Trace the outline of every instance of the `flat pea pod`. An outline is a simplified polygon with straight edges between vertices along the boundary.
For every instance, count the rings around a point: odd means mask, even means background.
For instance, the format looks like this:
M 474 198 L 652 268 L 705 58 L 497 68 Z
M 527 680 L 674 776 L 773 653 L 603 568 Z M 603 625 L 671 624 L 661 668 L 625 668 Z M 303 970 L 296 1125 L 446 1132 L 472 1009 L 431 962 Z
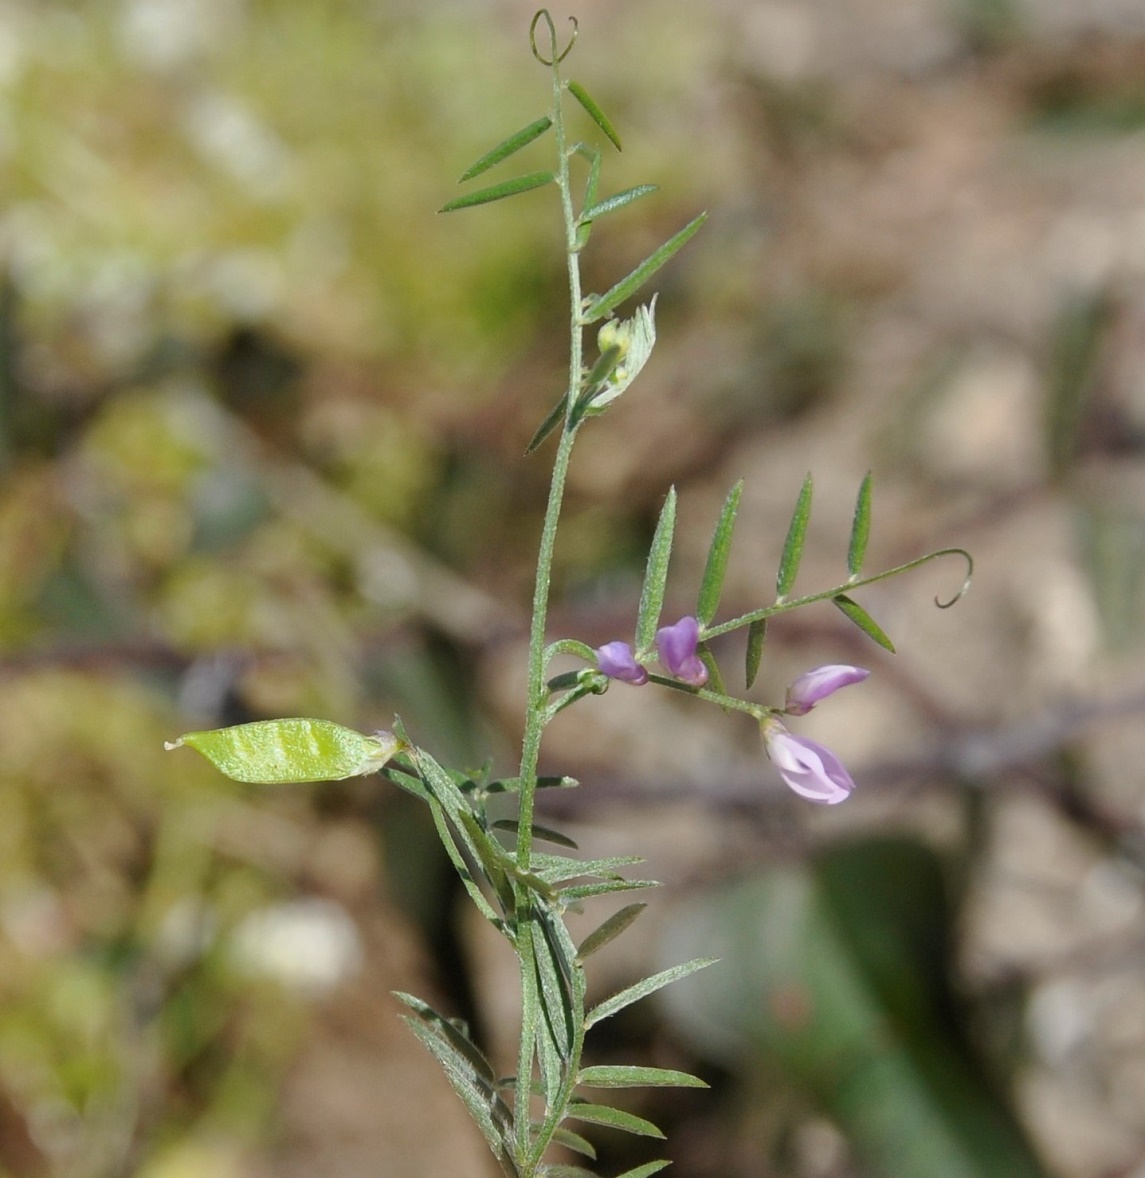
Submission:
M 169 750 L 185 746 L 195 749 L 225 775 L 240 782 L 262 784 L 281 784 L 339 780 L 377 771 L 406 745 L 389 730 L 366 735 L 326 720 L 303 718 L 286 718 L 248 723 L 219 729 L 187 733 L 164 746 Z

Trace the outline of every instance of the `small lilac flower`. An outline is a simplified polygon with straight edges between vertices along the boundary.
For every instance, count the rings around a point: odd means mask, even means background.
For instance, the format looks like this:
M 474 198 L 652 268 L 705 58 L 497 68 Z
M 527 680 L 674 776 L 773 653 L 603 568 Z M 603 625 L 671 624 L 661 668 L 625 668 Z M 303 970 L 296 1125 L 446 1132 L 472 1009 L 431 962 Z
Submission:
M 787 785 L 800 796 L 817 803 L 832 805 L 846 800 L 854 788 L 854 782 L 841 762 L 831 751 L 815 741 L 793 735 L 777 721 L 771 720 L 761 724 L 761 732 L 767 753 Z
M 789 715 L 801 716 L 807 713 L 820 701 L 839 689 L 865 680 L 870 674 L 870 670 L 850 665 L 825 665 L 809 671 L 798 677 L 787 689 L 785 711 Z
M 648 681 L 648 674 L 644 667 L 637 663 L 629 644 L 621 641 L 614 641 L 594 650 L 599 670 L 608 677 L 640 686 Z
M 685 616 L 672 626 L 660 628 L 656 635 L 656 644 L 660 662 L 673 676 L 695 687 L 702 687 L 708 680 L 708 671 L 696 653 L 699 636 L 699 623 L 695 617 Z

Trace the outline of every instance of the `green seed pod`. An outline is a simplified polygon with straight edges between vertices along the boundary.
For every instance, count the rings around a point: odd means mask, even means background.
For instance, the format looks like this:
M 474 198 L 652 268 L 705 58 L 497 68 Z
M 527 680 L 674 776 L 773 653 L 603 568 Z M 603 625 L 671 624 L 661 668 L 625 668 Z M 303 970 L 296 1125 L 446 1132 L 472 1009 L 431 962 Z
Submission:
M 380 731 L 370 737 L 329 721 L 303 718 L 289 718 L 249 723 L 226 728 L 188 733 L 164 745 L 167 750 L 188 746 L 199 752 L 226 776 L 241 782 L 265 784 L 282 784 L 337 780 L 376 772 L 406 745 L 389 731 Z

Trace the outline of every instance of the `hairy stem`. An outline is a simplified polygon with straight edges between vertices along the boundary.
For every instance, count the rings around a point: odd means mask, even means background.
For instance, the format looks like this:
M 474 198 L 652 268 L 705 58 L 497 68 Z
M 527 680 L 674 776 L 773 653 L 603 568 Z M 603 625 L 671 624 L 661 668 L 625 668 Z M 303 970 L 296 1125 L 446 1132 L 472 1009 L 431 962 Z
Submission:
M 576 428 L 569 426 L 567 412 L 575 402 L 579 389 L 582 369 L 581 286 L 576 236 L 576 221 L 570 185 L 569 162 L 562 111 L 563 88 L 554 36 L 552 57 L 553 119 L 558 160 L 557 178 L 565 227 L 570 306 L 570 343 L 566 419 L 555 457 L 536 570 L 528 663 L 528 693 L 520 772 L 520 796 L 516 845 L 516 862 L 523 872 L 529 868 L 532 845 L 532 828 L 541 740 L 547 719 L 546 660 L 545 635 L 556 535 Z M 530 1087 L 537 1021 L 542 1016 L 536 991 L 534 925 L 530 915 L 532 901 L 523 885 L 518 884 L 518 951 L 523 1002 L 515 1099 L 517 1157 L 526 1178 L 533 1174 L 552 1130 L 546 1117 L 547 1134 L 534 1144 L 530 1139 Z M 579 1049 L 570 1069 L 574 1076 L 579 1063 Z

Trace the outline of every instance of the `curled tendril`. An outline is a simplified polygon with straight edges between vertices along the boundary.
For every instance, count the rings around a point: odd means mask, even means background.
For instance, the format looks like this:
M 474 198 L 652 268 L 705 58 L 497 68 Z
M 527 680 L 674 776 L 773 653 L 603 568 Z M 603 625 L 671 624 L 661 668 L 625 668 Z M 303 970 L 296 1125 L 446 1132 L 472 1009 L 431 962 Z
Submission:
M 530 26 L 530 44 L 533 55 L 542 64 L 550 67 L 563 61 L 571 50 L 577 38 L 579 27 L 576 17 L 572 16 L 568 18 L 574 27 L 567 46 L 558 55 L 557 48 L 557 34 L 552 18 L 547 9 L 540 9 L 534 16 Z M 537 26 L 543 19 L 548 27 L 551 57 L 547 58 L 538 49 L 536 34 Z
M 963 557 L 966 562 L 967 570 L 962 584 L 955 594 L 947 601 L 943 602 L 939 597 L 935 596 L 935 606 L 940 609 L 947 609 L 953 606 L 965 595 L 969 588 L 972 580 L 974 568 L 973 558 L 969 552 L 961 548 L 948 548 L 930 554 L 929 559 L 950 555 L 957 555 Z

